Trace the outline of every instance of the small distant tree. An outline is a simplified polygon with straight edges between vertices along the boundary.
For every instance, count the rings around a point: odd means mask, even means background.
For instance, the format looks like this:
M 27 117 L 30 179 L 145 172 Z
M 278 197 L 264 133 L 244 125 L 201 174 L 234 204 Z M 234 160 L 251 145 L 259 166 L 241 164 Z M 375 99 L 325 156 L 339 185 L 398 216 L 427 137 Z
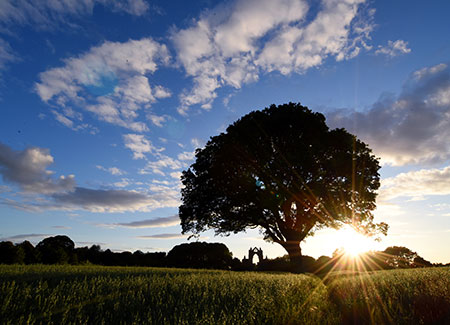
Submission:
M 261 111 L 252 111 L 228 127 L 225 132 L 211 138 L 203 149 L 197 149 L 195 163 L 182 174 L 182 204 L 179 211 L 183 233 L 191 233 L 195 236 L 208 229 L 214 229 L 217 234 L 237 233 L 249 228 L 260 228 L 266 240 L 280 244 L 288 253 L 293 270 L 301 270 L 302 258 L 300 243 L 308 236 L 325 227 L 337 228 L 344 224 L 350 224 L 365 234 L 386 233 L 387 224 L 374 224 L 372 211 L 375 207 L 376 191 L 380 185 L 378 172 L 380 165 L 367 145 L 343 129 L 329 130 L 322 114 L 313 112 L 299 104 L 290 103 L 278 106 L 273 105 Z

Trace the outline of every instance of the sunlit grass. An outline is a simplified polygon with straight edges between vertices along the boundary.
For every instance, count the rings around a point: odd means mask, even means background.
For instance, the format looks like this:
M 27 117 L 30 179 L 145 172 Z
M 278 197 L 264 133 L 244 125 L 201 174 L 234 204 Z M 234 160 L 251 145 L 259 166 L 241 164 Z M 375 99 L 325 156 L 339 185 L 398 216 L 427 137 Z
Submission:
M 0 318 L 2 324 L 66 324 L 70 323 L 117 324 L 343 324 L 381 324 L 450 323 L 450 268 L 433 268 L 381 271 L 366 271 L 355 264 L 355 269 L 331 271 L 323 280 L 311 275 L 281 274 L 178 269 L 87 266 L 10 266 L 0 265 Z
M 366 324 L 450 324 L 450 268 L 425 268 L 423 269 L 416 269 L 381 271 L 368 273 L 360 272 L 337 277 L 329 284 L 330 297 L 337 305 L 342 315 L 343 323 Z
M 52 266 L 0 266 L 0 319 L 6 320 L 5 324 L 46 323 L 79 323 L 174 324 L 300 324 L 335 323 L 339 321 L 339 315 L 333 305 L 326 299 L 327 293 L 326 287 L 318 278 L 306 275 L 274 274 L 197 270 L 112 267 Z

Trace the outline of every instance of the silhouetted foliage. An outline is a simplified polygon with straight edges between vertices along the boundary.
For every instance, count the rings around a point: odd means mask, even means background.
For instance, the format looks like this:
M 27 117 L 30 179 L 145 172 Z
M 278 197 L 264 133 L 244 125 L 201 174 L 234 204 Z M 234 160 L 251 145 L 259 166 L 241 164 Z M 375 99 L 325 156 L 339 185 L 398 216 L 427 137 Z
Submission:
M 323 114 L 313 112 L 299 104 L 290 103 L 278 106 L 273 105 L 261 111 L 253 111 L 229 126 L 225 132 L 211 138 L 203 149 L 197 149 L 195 163 L 182 174 L 182 204 L 179 211 L 183 233 L 191 232 L 196 235 L 205 230 L 214 229 L 217 234 L 237 233 L 248 228 L 261 228 L 266 238 L 283 246 L 289 255 L 293 268 L 298 270 L 301 265 L 301 255 L 300 242 L 317 230 L 326 227 L 336 227 L 344 223 L 351 224 L 362 231 L 370 234 L 378 232 L 387 233 L 387 224 L 374 224 L 372 211 L 375 207 L 376 191 L 380 185 L 378 170 L 380 166 L 367 145 L 343 129 L 328 130 Z
M 168 254 L 164 252 L 143 252 L 139 250 L 133 252 L 114 252 L 109 249 L 103 251 L 99 245 L 75 248 L 72 240 L 66 236 L 57 236 L 44 239 L 35 248 L 28 240 L 16 245 L 9 241 L 0 242 L 0 264 L 33 264 L 37 263 L 52 264 L 95 264 L 109 266 L 140 266 L 163 267 L 168 266 L 177 267 L 217 269 L 229 269 L 239 271 L 269 271 L 284 272 L 291 271 L 290 256 L 286 255 L 272 259 L 263 258 L 256 264 L 249 263 L 247 258 L 241 262 L 238 258 L 234 258 L 228 248 L 223 243 L 210 243 L 200 242 L 188 243 L 175 246 Z M 450 266 L 450 264 L 437 263 L 433 264 L 405 247 L 395 246 L 389 247 L 384 251 L 367 252 L 353 259 L 348 257 L 343 250 L 336 250 L 331 258 L 327 256 L 321 256 L 317 260 L 309 256 L 300 256 L 304 271 L 316 274 L 323 277 L 332 271 L 371 271 L 400 268 L 439 267 Z
M 167 255 L 167 262 L 169 267 L 170 266 L 192 268 L 203 268 L 226 269 L 231 268 L 233 261 L 231 252 L 228 249 L 224 244 L 220 243 L 192 242 L 194 243 L 181 244 L 172 248 Z
M 40 253 L 41 257 L 41 262 L 45 264 L 66 264 L 70 262 L 73 258 L 73 254 L 75 246 L 73 241 L 67 236 L 55 236 L 53 237 L 49 237 L 39 242 L 36 248 Z
M 332 271 L 334 264 L 332 258 L 331 258 L 327 256 L 320 256 L 316 261 L 316 266 L 315 273 L 321 273 L 325 274 L 330 272 L 331 271 Z
M 19 250 L 17 246 L 15 246 L 12 242 L 8 241 L 3 241 L 5 242 L 0 242 L 0 263 L 3 264 L 22 264 L 24 259 L 24 254 L 23 250 Z
M 39 253 L 29 241 L 25 241 L 15 246 L 22 249 L 24 253 L 24 261 L 23 259 L 24 264 L 34 264 L 39 262 L 40 258 Z
M 425 260 L 423 257 L 419 256 L 418 256 L 414 258 L 413 262 L 413 266 L 416 267 L 430 267 L 434 265 L 429 261 Z
M 408 268 L 413 267 L 414 260 L 418 255 L 418 254 L 405 247 L 401 246 L 393 246 L 387 248 L 383 251 L 385 258 L 386 262 L 390 267 L 397 268 Z

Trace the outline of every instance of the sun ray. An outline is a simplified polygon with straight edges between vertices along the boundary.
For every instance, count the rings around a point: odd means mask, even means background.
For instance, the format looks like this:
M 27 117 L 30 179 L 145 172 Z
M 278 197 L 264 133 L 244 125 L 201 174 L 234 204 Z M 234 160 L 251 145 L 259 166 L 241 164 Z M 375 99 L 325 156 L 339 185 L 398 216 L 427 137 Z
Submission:
M 363 235 L 350 226 L 346 226 L 339 230 L 337 239 L 338 241 L 339 248 L 343 250 L 346 256 L 354 258 L 363 253 L 370 251 L 376 250 L 379 245 L 376 241 L 369 237 Z

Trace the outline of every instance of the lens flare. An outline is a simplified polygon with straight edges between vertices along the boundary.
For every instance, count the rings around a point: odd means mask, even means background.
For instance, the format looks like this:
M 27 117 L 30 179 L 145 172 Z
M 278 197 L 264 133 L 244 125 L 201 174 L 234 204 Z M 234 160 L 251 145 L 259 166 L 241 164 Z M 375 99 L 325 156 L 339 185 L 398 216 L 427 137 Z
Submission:
M 372 239 L 374 238 L 367 237 L 359 233 L 350 227 L 343 227 L 339 232 L 339 246 L 344 250 L 345 254 L 350 256 L 355 257 L 365 252 L 377 249 L 377 242 Z

